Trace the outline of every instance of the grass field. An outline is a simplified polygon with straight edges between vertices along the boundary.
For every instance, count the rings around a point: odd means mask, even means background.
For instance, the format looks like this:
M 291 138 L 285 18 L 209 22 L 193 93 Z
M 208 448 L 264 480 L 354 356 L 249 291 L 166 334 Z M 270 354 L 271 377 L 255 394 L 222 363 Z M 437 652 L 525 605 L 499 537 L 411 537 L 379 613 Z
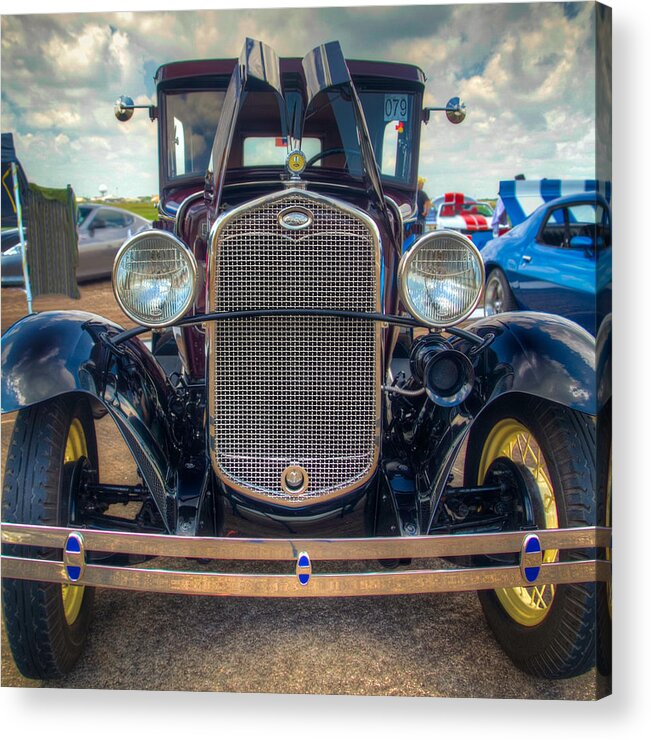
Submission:
M 112 202 L 108 205 L 124 209 L 151 221 L 156 220 L 157 216 L 157 209 L 155 205 L 147 202 L 132 202 L 124 200 L 126 201 L 120 201 Z M 100 201 L 90 201 L 95 203 L 102 204 Z

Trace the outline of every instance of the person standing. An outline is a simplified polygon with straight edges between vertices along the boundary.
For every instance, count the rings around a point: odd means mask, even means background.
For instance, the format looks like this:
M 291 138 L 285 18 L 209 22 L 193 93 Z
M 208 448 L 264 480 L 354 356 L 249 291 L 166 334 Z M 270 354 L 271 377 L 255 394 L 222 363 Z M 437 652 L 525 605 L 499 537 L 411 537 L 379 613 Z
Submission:
M 504 202 L 499 194 L 498 197 L 492 219 L 491 224 L 494 239 L 500 235 L 500 231 L 508 226 L 508 218 Z
M 499 194 L 494 211 L 491 223 L 494 238 L 498 237 L 505 229 L 508 229 L 509 221 L 504 202 Z M 514 181 L 525 181 L 525 174 L 519 174 L 514 177 Z
M 423 177 L 418 177 L 417 204 L 417 215 L 418 233 L 424 233 L 425 229 L 425 221 L 431 207 L 431 202 L 428 195 L 424 190 L 425 178 Z

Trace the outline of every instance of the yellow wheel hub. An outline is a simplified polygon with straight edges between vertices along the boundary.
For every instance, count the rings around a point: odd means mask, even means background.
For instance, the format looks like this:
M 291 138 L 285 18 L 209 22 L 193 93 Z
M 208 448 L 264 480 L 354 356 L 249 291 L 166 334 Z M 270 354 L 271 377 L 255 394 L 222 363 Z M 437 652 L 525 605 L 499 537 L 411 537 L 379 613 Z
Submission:
M 544 521 L 535 523 L 542 528 L 558 528 L 558 514 L 556 500 L 547 465 L 536 439 L 528 428 L 515 419 L 508 418 L 502 420 L 495 425 L 486 439 L 481 457 L 478 476 L 478 484 L 483 484 L 490 467 L 495 460 L 501 457 L 505 457 L 526 467 L 532 475 L 536 485 L 536 491 L 544 516 Z M 508 615 L 519 624 L 530 627 L 540 624 L 547 616 L 555 595 L 555 585 L 543 585 L 508 589 L 499 589 L 494 592 Z M 543 563 L 553 562 L 558 559 L 558 550 L 548 550 L 543 553 Z
M 73 462 L 84 456 L 88 455 L 87 445 L 83 427 L 79 419 L 74 419 L 69 429 L 64 455 L 64 463 Z M 85 586 L 79 586 L 64 584 L 61 586 L 64 612 L 67 623 L 71 625 L 75 622 L 79 615 L 84 595 Z

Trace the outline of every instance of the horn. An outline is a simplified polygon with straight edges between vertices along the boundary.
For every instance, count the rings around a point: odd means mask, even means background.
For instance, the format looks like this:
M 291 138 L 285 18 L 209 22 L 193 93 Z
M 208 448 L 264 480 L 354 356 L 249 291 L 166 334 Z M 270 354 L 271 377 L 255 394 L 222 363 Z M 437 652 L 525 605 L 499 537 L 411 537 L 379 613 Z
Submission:
M 474 385 L 475 375 L 472 363 L 466 355 L 459 351 L 451 349 L 445 349 L 434 353 L 427 360 L 424 367 L 423 380 L 428 397 L 436 404 L 443 407 L 453 407 L 466 400 Z

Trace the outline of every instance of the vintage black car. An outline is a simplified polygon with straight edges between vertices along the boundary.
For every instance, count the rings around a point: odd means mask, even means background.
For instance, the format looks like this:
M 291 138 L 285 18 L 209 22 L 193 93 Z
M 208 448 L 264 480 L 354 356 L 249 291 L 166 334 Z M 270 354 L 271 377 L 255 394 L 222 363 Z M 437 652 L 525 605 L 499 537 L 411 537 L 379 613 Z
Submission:
M 116 257 L 112 278 L 117 301 L 139 328 L 126 330 L 100 316 L 71 310 L 30 314 L 9 329 L 2 340 L 2 411 L 19 411 L 9 448 L 3 494 L 3 601 L 9 641 L 18 667 L 26 676 L 49 677 L 68 672 L 81 654 L 96 587 L 224 596 L 324 597 L 476 590 L 497 638 L 518 667 L 538 676 L 565 677 L 580 674 L 595 664 L 598 584 L 609 579 L 609 531 L 598 507 L 595 465 L 595 341 L 586 331 L 562 317 L 524 312 L 466 321 L 479 303 L 485 274 L 478 250 L 463 234 L 441 230 L 422 235 L 403 257 L 403 220 L 414 214 L 421 129 L 436 109 L 457 124 L 466 114 L 458 98 L 439 109 L 423 107 L 424 74 L 413 65 L 345 60 L 337 42 L 321 45 L 302 59 L 278 59 L 269 46 L 247 39 L 240 59 L 170 63 L 157 70 L 157 102 L 148 111 L 159 127 L 160 218 L 151 229 L 127 240 Z M 132 454 L 142 481 L 138 486 L 111 485 L 99 478 L 94 418 L 110 414 Z M 276 573 L 237 574 L 219 567 L 220 561 L 278 561 Z M 184 571 L 136 565 L 159 555 L 189 559 Z M 117 118 L 128 121 L 137 105 L 123 97 L 116 104 Z M 362 566 L 334 574 L 327 561 L 362 561 Z M 114 514 L 118 505 L 128 503 L 132 516 Z M 152 349 L 138 338 L 153 329 Z

